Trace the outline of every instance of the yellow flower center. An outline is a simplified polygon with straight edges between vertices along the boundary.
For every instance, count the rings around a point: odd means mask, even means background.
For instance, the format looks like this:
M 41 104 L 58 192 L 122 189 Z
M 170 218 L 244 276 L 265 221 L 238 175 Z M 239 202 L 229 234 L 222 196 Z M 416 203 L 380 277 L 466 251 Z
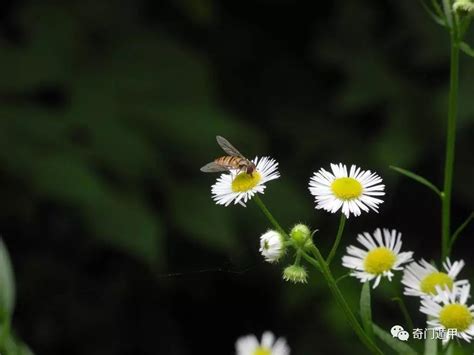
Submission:
M 353 178 L 344 177 L 342 178 L 338 178 L 333 181 L 331 185 L 331 189 L 335 196 L 343 200 L 349 200 L 357 198 L 361 196 L 363 188 L 360 182 Z
M 232 191 L 235 192 L 245 192 L 255 187 L 260 182 L 261 178 L 261 176 L 259 172 L 255 171 L 251 175 L 246 173 L 247 172 L 242 172 L 237 175 L 232 182 Z
M 391 269 L 396 261 L 396 257 L 394 253 L 389 249 L 385 247 L 379 247 L 370 251 L 365 258 L 364 263 L 364 268 L 366 272 L 373 274 L 380 274 Z
M 453 279 L 447 274 L 443 272 L 434 272 L 424 277 L 420 284 L 421 291 L 427 294 L 436 294 L 436 286 L 439 286 L 444 289 L 446 285 L 450 289 L 452 289 L 453 283 Z
M 271 350 L 267 349 L 269 348 L 258 347 L 253 353 L 252 355 L 271 355 Z
M 444 306 L 440 312 L 439 319 L 440 323 L 447 329 L 452 328 L 462 332 L 469 328 L 473 321 L 473 317 L 470 312 L 467 306 L 460 304 L 455 303 Z

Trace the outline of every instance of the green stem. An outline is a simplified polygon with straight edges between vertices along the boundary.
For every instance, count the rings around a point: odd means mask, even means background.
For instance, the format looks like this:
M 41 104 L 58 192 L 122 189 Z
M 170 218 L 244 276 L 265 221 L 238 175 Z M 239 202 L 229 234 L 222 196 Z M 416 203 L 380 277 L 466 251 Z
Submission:
M 328 266 L 330 265 L 336 253 L 341 240 L 344 229 L 346 219 L 345 215 L 341 213 L 341 215 L 338 229 L 336 237 L 334 243 L 328 256 L 326 262 Z
M 296 252 L 296 256 L 295 260 L 294 265 L 298 265 L 298 266 L 300 265 L 301 255 L 302 257 L 302 252 L 303 251 L 299 250 Z
M 459 40 L 456 26 L 454 23 L 451 29 L 451 46 L 450 69 L 450 82 L 449 101 L 446 144 L 446 151 L 444 173 L 444 182 L 442 204 L 442 258 L 444 259 L 449 256 L 450 234 L 451 210 L 451 198 L 452 190 L 453 172 L 455 153 L 456 123 L 459 79 Z
M 337 283 L 319 251 L 315 246 L 313 252 L 313 253 L 318 260 L 326 266 L 321 267 L 317 260 L 316 260 L 303 251 L 301 255 L 302 255 L 305 260 L 320 270 L 323 274 L 326 280 L 331 291 L 335 297 L 337 302 L 343 311 L 350 324 L 363 343 L 375 354 L 383 354 L 368 336 L 349 307 L 337 285 Z M 316 255 L 319 254 L 319 257 Z
M 362 342 L 372 353 L 377 354 L 384 354 L 377 346 L 368 336 L 362 327 L 347 303 L 338 287 L 336 282 L 325 260 L 316 246 L 313 246 L 312 249 L 313 254 L 316 259 L 314 262 L 318 262 L 322 273 L 332 293 L 345 315 L 349 323 L 359 338 Z
M 314 259 L 301 249 L 298 254 L 300 258 L 301 256 L 316 268 L 322 272 L 329 287 L 352 327 L 360 339 L 372 353 L 376 354 L 383 355 L 382 351 L 375 344 L 367 335 L 363 329 L 347 303 L 338 287 L 334 278 L 326 262 L 316 246 L 313 245 L 311 249 L 317 260 Z M 276 229 L 285 236 L 289 238 L 287 234 L 266 207 L 261 199 L 257 195 L 253 197 L 257 204 Z
M 276 220 L 265 205 L 258 195 L 256 194 L 253 198 L 253 199 L 275 228 L 276 230 L 284 236 L 289 239 L 288 235 Z
M 302 250 L 300 250 L 301 256 L 308 262 L 312 265 L 318 270 L 321 271 L 321 267 L 320 267 L 318 262 L 304 251 Z

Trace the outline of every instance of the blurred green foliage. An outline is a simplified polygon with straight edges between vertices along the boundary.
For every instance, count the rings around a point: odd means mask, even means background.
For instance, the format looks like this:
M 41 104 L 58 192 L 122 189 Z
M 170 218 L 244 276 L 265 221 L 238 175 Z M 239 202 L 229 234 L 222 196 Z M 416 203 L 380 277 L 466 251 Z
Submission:
M 29 347 L 16 337 L 14 333 L 11 329 L 11 324 L 14 311 L 16 287 L 15 286 L 14 273 L 9 254 L 4 242 L 0 238 L 0 323 L 0 350 L 2 353 L 16 355 L 33 355 L 33 354 Z
M 261 261 L 256 250 L 258 234 L 268 228 L 264 219 L 251 204 L 246 208 L 214 206 L 209 193 L 214 177 L 200 175 L 199 167 L 221 153 L 214 140 L 216 133 L 226 136 L 249 156 L 266 154 L 274 156 L 280 163 L 282 178 L 270 184 L 263 198 L 286 227 L 303 221 L 320 230 L 315 239 L 325 249 L 336 229 L 337 219 L 314 210 L 306 185 L 312 171 L 331 162 L 353 162 L 379 172 L 387 182 L 388 196 L 380 216 L 368 215 L 351 222 L 344 243 L 352 242 L 354 234 L 364 229 L 371 230 L 384 223 L 407 231 L 407 246 L 426 258 L 437 255 L 438 226 L 429 222 L 439 217 L 435 199 L 387 169 L 390 164 L 412 169 L 438 183 L 441 179 L 447 87 L 447 42 L 445 34 L 413 2 L 345 1 L 315 13 L 302 4 L 258 2 L 252 6 L 184 0 L 158 8 L 146 1 L 117 3 L 112 1 L 44 2 L 26 1 L 14 9 L 11 16 L 21 35 L 19 40 L 0 39 L 0 156 L 4 195 L 13 196 L 2 214 L 14 217 L 17 223 L 30 223 L 31 212 L 42 208 L 47 201 L 59 205 L 74 217 L 87 242 L 94 240 L 102 247 L 120 251 L 159 274 L 221 265 L 223 260 L 238 268 Z M 344 342 L 319 344 L 321 353 L 355 351 L 353 334 L 315 273 L 310 288 L 282 284 L 278 267 L 255 271 L 273 283 L 261 286 L 263 292 L 275 292 L 271 303 L 283 319 L 270 324 L 288 333 L 297 353 L 314 353 L 315 328 L 331 340 L 348 339 Z M 462 62 L 458 149 L 455 190 L 455 222 L 472 207 L 472 133 L 474 114 L 473 83 L 474 60 Z M 396 283 L 380 287 L 372 296 L 375 322 L 385 329 L 403 320 L 395 302 L 387 301 L 399 292 Z M 356 310 L 361 286 L 353 279 L 344 279 L 339 284 Z M 215 284 L 201 286 L 204 295 L 213 295 Z M 425 239 L 431 242 L 429 250 L 423 249 Z M 247 326 L 243 319 L 236 321 L 236 326 Z M 418 305 L 410 303 L 410 310 L 416 311 Z M 253 278 L 251 270 L 242 277 Z M 339 265 L 334 272 L 344 274 Z M 226 340 L 240 335 L 231 333 Z
M 213 232 L 203 222 L 203 218 L 187 224 L 181 221 L 188 219 L 190 205 L 197 209 L 205 196 L 204 189 L 175 187 L 175 180 L 167 174 L 167 165 L 175 162 L 185 164 L 203 158 L 202 137 L 211 136 L 216 131 L 252 131 L 232 119 L 216 106 L 212 99 L 208 65 L 202 57 L 162 35 L 158 35 L 138 29 L 117 35 L 107 47 L 97 48 L 76 38 L 86 38 L 94 28 L 105 24 L 92 22 L 99 19 L 77 16 L 68 5 L 60 6 L 54 3 L 47 5 L 31 4 L 20 12 L 20 21 L 28 30 L 29 37 L 27 43 L 19 48 L 4 47 L 2 74 L 7 92 L 20 93 L 47 88 L 64 90 L 65 104 L 55 108 L 40 107 L 33 102 L 4 102 L 1 108 L 1 154 L 5 172 L 22 180 L 33 194 L 76 208 L 91 232 L 106 243 L 130 253 L 151 265 L 164 265 L 163 241 L 165 227 L 159 212 L 152 209 L 146 195 L 138 186 L 145 178 L 154 177 L 176 194 L 171 199 L 175 205 L 173 216 L 179 226 L 197 238 L 212 238 Z M 227 231 L 220 240 L 223 246 L 231 247 L 232 235 L 221 211 L 208 211 L 208 219 L 219 221 Z M 213 143 L 208 141 L 209 153 Z

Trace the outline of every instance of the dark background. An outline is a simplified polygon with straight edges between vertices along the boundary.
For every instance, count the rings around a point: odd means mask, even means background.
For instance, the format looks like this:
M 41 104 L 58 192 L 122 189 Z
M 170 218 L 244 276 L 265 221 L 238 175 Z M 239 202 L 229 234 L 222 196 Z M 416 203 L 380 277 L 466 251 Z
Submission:
M 0 230 L 13 258 L 18 290 L 14 329 L 39 354 L 232 354 L 236 337 L 269 329 L 287 338 L 294 354 L 366 353 L 332 300 L 322 277 L 311 270 L 309 286 L 287 284 L 280 278 L 282 267 L 265 264 L 258 252 L 258 236 L 269 227 L 265 218 L 252 202 L 247 208 L 215 206 L 209 194 L 216 177 L 200 173 L 198 168 L 220 154 L 214 138 L 217 133 L 228 138 L 247 156 L 270 155 L 279 161 L 282 178 L 269 184 L 263 199 L 286 228 L 300 221 L 320 230 L 315 240 L 326 253 L 337 228 L 338 216 L 315 210 L 306 186 L 313 171 L 335 162 L 354 163 L 377 172 L 385 179 L 387 195 L 378 215 L 373 213 L 350 219 L 342 245 L 354 242 L 356 233 L 382 227 L 398 228 L 404 235 L 405 249 L 415 250 L 417 258 L 440 259 L 440 203 L 432 192 L 387 168 L 391 164 L 411 169 L 442 185 L 442 178 L 450 43 L 444 30 L 433 23 L 416 1 L 349 0 L 320 2 L 272 1 L 225 2 L 207 0 L 153 1 L 22 1 L 2 4 L 0 35 Z M 473 177 L 474 61 L 463 55 L 453 203 L 453 225 L 458 226 L 473 208 Z M 400 293 L 399 276 L 391 284 L 386 281 L 373 293 L 374 320 L 385 329 L 405 322 L 396 303 L 390 300 Z M 469 263 L 462 276 L 472 278 L 472 227 L 461 238 L 452 255 Z M 349 277 L 339 284 L 356 310 L 361 284 Z M 425 327 L 415 298 L 407 302 L 417 327 Z M 338 260 L 335 274 L 344 274 Z

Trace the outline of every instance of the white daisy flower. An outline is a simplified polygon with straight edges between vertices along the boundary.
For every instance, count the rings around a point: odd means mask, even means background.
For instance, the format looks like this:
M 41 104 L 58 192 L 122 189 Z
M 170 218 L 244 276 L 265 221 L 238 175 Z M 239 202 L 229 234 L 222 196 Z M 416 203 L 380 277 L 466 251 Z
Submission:
M 378 206 L 384 201 L 373 196 L 381 196 L 385 195 L 384 189 L 386 185 L 380 184 L 382 180 L 376 173 L 372 173 L 370 170 L 364 171 L 352 164 L 348 174 L 347 165 L 341 164 L 331 164 L 332 173 L 322 168 L 311 177 L 309 187 L 311 194 L 315 196 L 316 209 L 322 209 L 335 214 L 342 206 L 342 211 L 348 219 L 351 213 L 355 216 L 359 216 L 362 211 L 369 212 L 369 208 L 377 212 Z
M 456 261 L 452 263 L 448 257 L 443 264 L 444 271 L 440 271 L 434 266 L 423 259 L 419 262 L 413 262 L 405 268 L 402 282 L 405 286 L 404 294 L 409 296 L 428 297 L 436 296 L 436 287 L 438 286 L 443 289 L 447 286 L 451 291 L 455 285 L 457 290 L 459 287 L 468 283 L 468 280 L 460 280 L 456 281 L 457 276 L 464 266 L 465 264 L 463 260 Z
M 256 157 L 253 161 L 256 167 L 255 171 L 251 174 L 234 170 L 223 174 L 218 178 L 216 183 L 212 187 L 212 198 L 217 204 L 227 206 L 233 202 L 235 204 L 239 203 L 243 206 L 249 200 L 257 193 L 264 193 L 265 188 L 268 181 L 276 179 L 280 177 L 278 170 L 278 164 L 275 160 L 268 157 L 264 157 L 260 158 Z
M 375 279 L 373 289 L 377 287 L 382 277 L 387 277 L 390 281 L 393 276 L 392 270 L 403 270 L 402 265 L 412 260 L 413 252 L 400 252 L 402 246 L 401 233 L 394 230 L 383 229 L 383 237 L 380 228 L 377 228 L 373 234 L 373 236 L 366 232 L 358 235 L 357 240 L 368 250 L 364 250 L 354 246 L 347 247 L 347 255 L 342 258 L 343 266 L 353 270 L 350 275 L 360 279 L 362 283 Z
M 290 355 L 290 350 L 284 338 L 278 338 L 275 342 L 275 337 L 272 332 L 266 331 L 262 336 L 261 342 L 260 343 L 255 335 L 250 335 L 244 336 L 238 339 L 235 344 L 236 350 L 236 355 Z
M 282 235 L 276 231 L 272 230 L 269 230 L 260 237 L 260 247 L 259 251 L 267 262 L 272 263 L 278 262 L 285 253 L 286 249 L 284 243 L 284 239 Z
M 447 343 L 453 336 L 463 339 L 469 343 L 474 335 L 474 305 L 467 306 L 467 301 L 470 296 L 470 285 L 466 284 L 459 289 L 455 286 L 452 291 L 446 288 L 444 290 L 437 286 L 438 300 L 428 297 L 422 299 L 421 304 L 420 311 L 431 317 L 427 323 L 436 330 L 446 330 L 448 336 L 444 337 L 443 343 Z

